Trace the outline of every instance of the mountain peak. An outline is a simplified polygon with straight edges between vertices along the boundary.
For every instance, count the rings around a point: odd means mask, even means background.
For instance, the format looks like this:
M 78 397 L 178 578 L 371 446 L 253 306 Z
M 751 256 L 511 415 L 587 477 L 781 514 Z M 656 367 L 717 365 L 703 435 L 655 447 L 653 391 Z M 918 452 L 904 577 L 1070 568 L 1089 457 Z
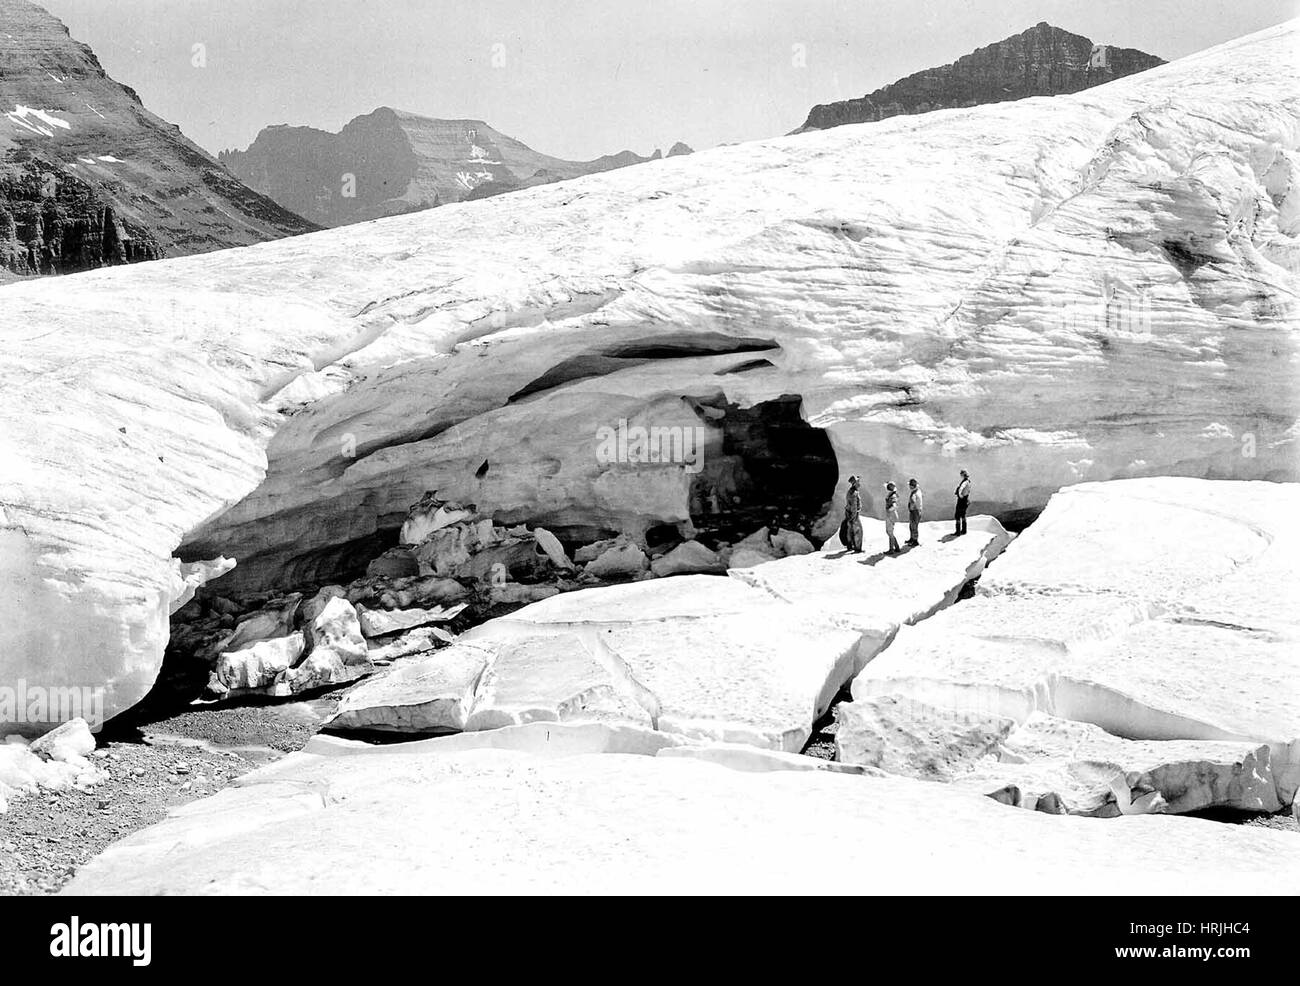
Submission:
M 980 48 L 947 65 L 923 70 L 859 98 L 815 106 L 798 132 L 880 120 L 895 116 L 1019 99 L 1030 96 L 1053 95 L 1076 92 L 1165 63 L 1163 59 L 1137 50 L 1099 44 L 1042 20 L 1025 31 Z
M 289 209 L 327 226 L 336 226 L 473 199 L 641 163 L 664 156 L 657 150 L 649 159 L 627 150 L 588 161 L 570 161 L 542 154 L 477 118 L 435 118 L 383 105 L 346 123 L 337 134 L 298 128 L 265 128 L 247 150 L 223 152 L 220 161 L 241 179 Z M 689 153 L 689 147 L 674 144 L 674 153 Z
M 28 0 L 0 0 L 0 19 L 6 36 L 0 48 L 0 267 L 21 274 L 61 273 L 256 243 L 316 228 L 238 182 L 202 149 L 185 138 L 178 128 L 146 111 L 135 92 L 109 78 L 91 48 L 75 40 L 62 22 Z

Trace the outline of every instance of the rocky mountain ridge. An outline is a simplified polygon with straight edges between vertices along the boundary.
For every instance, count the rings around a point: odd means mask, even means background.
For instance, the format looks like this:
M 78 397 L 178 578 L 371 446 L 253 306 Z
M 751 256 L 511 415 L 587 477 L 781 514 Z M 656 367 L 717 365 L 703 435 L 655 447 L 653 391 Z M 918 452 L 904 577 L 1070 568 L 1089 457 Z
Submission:
M 384 106 L 350 121 L 336 134 L 311 127 L 280 125 L 264 128 L 247 150 L 222 150 L 217 159 L 236 176 L 289 209 L 324 226 L 331 227 L 432 208 L 454 202 L 484 198 L 511 191 L 656 160 L 666 156 L 658 149 L 646 158 L 627 150 L 580 163 L 544 155 L 477 119 L 435 119 Z M 666 157 L 692 153 L 687 145 L 677 142 Z
M 1028 97 L 1076 92 L 1163 64 L 1165 60 L 1138 50 L 1094 43 L 1087 38 L 1041 22 L 1023 33 L 981 48 L 947 65 L 918 72 L 859 98 L 815 106 L 796 133 L 858 123 L 878 121 L 889 117 L 1013 100 Z
M 0 269 L 19 275 L 64 273 L 253 244 L 318 228 L 241 184 L 174 126 L 149 113 L 133 90 L 110 79 L 89 47 L 74 40 L 61 22 L 28 0 L 0 0 Z

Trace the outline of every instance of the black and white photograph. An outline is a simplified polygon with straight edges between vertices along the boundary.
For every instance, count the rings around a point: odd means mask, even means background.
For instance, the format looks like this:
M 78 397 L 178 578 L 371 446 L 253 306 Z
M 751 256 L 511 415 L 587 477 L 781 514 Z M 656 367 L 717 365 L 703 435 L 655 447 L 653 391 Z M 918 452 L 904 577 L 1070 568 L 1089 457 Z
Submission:
M 177 944 L 162 897 L 1109 897 L 1079 906 L 1089 950 L 1120 974 L 1200 963 L 1224 976 L 1258 975 L 1294 950 L 1233 901 L 1300 893 L 1300 4 L 1279 0 L 0 0 L 0 898 L 0 914 L 51 915 L 21 947 L 44 960 L 103 959 L 130 973 Z M 155 898 L 121 925 L 89 898 Z

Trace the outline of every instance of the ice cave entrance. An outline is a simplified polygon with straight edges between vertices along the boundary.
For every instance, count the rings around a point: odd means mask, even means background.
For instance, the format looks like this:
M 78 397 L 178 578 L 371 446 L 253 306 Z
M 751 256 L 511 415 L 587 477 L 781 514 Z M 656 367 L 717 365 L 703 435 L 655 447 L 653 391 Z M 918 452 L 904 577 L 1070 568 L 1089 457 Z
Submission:
M 721 402 L 699 405 L 698 409 L 712 427 L 701 470 L 692 481 L 689 499 L 690 516 L 700 541 L 734 543 L 764 526 L 779 527 L 810 535 L 833 500 L 839 468 L 828 434 L 806 422 L 802 415 L 802 397 L 786 395 L 747 407 Z

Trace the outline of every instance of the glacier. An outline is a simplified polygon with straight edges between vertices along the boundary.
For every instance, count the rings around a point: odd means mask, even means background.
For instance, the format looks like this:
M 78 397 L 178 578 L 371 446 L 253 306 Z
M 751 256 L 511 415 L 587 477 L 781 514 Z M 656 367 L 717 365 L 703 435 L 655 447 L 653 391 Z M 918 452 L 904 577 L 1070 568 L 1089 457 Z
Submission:
M 378 748 L 317 736 L 305 750 L 242 777 L 234 785 L 118 842 L 80 870 L 63 895 L 584 893 L 709 894 L 724 888 L 741 893 L 923 893 L 932 888 L 959 894 L 1265 894 L 1293 886 L 1300 866 L 1293 833 L 1157 815 L 1135 816 L 1114 824 L 1010 809 L 978 794 L 908 778 L 835 772 L 820 760 L 754 750 L 733 760 L 716 746 L 704 757 L 652 731 L 600 723 L 566 724 L 549 721 Z
M 106 689 L 108 714 L 130 707 L 154 682 L 167 638 L 169 612 L 208 575 L 246 590 L 325 581 L 387 548 L 411 505 L 432 489 L 507 523 L 531 522 L 559 532 L 643 532 L 657 525 L 692 526 L 692 474 L 683 462 L 648 468 L 599 460 L 596 434 L 623 421 L 646 427 L 706 429 L 706 454 L 720 454 L 716 415 L 783 402 L 827 437 L 839 476 L 866 475 L 864 508 L 878 511 L 878 479 L 917 476 L 934 497 L 966 467 L 976 480 L 972 514 L 1040 509 L 1054 490 L 1075 482 L 1169 474 L 1235 480 L 1296 480 L 1299 85 L 1294 21 L 1126 79 L 1073 95 L 954 110 L 726 147 L 482 201 L 234 250 L 0 289 L 0 678 Z M 840 500 L 827 483 L 823 533 L 831 533 Z
M 953 724 L 980 742 L 966 744 L 963 763 L 941 779 L 983 785 L 987 794 L 1009 782 L 1038 797 L 1049 793 L 1088 813 L 1115 809 L 1106 789 L 1118 774 L 1131 786 L 1139 780 L 1173 812 L 1220 806 L 1266 812 L 1293 804 L 1300 776 L 1300 485 L 1217 481 L 1171 477 L 1082 484 L 1055 493 L 1039 520 L 1013 542 L 984 575 L 974 597 L 900 632 L 852 683 L 853 704 L 840 709 L 853 728 L 845 759 L 875 766 L 953 756 Z

